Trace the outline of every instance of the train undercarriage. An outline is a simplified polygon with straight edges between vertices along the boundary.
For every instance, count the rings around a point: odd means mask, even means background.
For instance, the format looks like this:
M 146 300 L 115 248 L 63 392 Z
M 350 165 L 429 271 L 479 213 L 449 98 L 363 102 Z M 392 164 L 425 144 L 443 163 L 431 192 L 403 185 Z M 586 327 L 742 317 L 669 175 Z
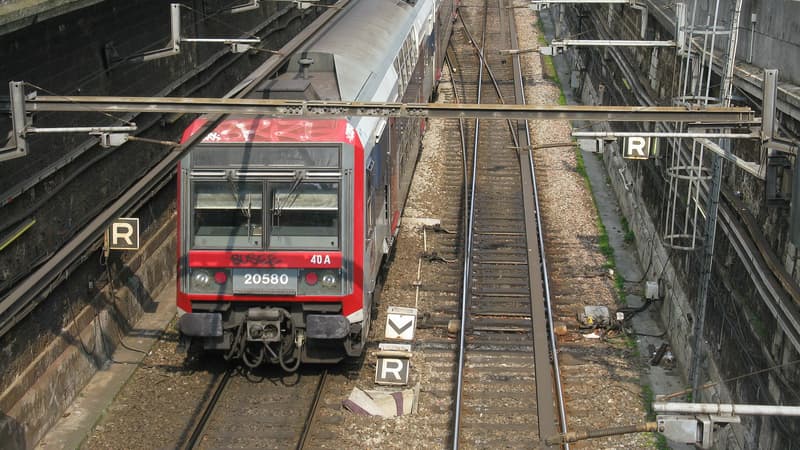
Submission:
M 263 304 L 207 303 L 193 304 L 193 312 L 182 315 L 179 320 L 179 328 L 181 332 L 180 349 L 191 354 L 206 352 L 221 353 L 226 360 L 241 359 L 248 367 L 256 367 L 265 364 L 277 364 L 287 371 L 295 371 L 301 363 L 337 363 L 346 358 L 361 356 L 370 320 L 351 323 L 340 312 L 341 304 Z

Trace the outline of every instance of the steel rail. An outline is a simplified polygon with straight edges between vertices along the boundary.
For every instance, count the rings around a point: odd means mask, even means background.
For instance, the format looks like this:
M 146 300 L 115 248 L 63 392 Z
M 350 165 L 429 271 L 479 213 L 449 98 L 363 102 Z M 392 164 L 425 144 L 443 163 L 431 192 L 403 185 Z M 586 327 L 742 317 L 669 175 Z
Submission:
M 480 55 L 483 66 L 486 70 L 490 80 L 498 97 L 500 104 L 505 105 L 507 104 L 503 96 L 499 85 L 493 71 L 485 59 L 482 48 L 479 48 L 475 45 L 473 37 L 470 32 L 469 29 L 464 22 L 463 17 L 459 16 L 460 20 L 463 24 L 465 33 L 475 49 Z M 517 135 L 515 133 L 515 128 L 511 119 L 506 119 L 507 125 L 511 134 L 511 138 L 513 139 L 515 148 L 519 148 L 519 143 Z M 501 15 L 505 15 L 505 8 L 500 7 Z
M 212 395 L 208 397 L 203 405 L 203 412 L 193 424 L 192 428 L 192 432 L 184 443 L 177 448 L 184 450 L 194 449 L 200 439 L 203 435 L 209 420 L 220 398 L 227 387 L 234 371 L 234 367 L 230 365 L 222 375 L 217 375 L 216 380 L 217 384 L 213 391 Z
M 322 373 L 321 373 L 319 382 L 315 391 L 310 410 L 304 422 L 303 428 L 297 445 L 295 450 L 304 450 L 310 432 L 314 417 L 318 409 L 327 378 L 328 373 L 327 369 L 323 369 Z
M 533 151 L 518 151 L 521 174 L 528 262 L 535 370 L 538 421 L 540 442 L 545 443 L 548 438 L 556 434 L 556 420 L 554 408 L 558 409 L 560 433 L 567 434 L 566 415 L 552 317 L 552 306 L 548 281 L 544 237 L 533 156 Z M 518 104 L 526 104 L 525 87 L 521 66 L 520 55 L 512 55 L 515 92 Z M 529 148 L 533 145 L 529 122 L 525 120 L 517 124 L 517 139 Z M 513 49 L 519 46 L 516 31 L 515 20 L 512 14 L 509 24 Z M 569 444 L 564 444 L 565 450 L 569 450 Z M 555 406 L 553 391 L 555 386 Z
M 471 268 L 474 233 L 475 205 L 478 167 L 479 123 L 481 118 L 476 118 L 473 145 L 471 186 L 468 192 L 469 204 L 466 212 L 467 220 L 466 226 L 467 234 L 465 245 L 462 285 L 461 310 L 461 317 L 459 335 L 455 410 L 453 424 L 452 449 L 458 450 L 459 446 L 461 413 L 462 411 L 465 355 L 466 347 L 466 335 L 469 319 L 469 302 L 471 283 Z M 477 87 L 477 103 L 480 104 L 482 88 L 484 65 L 484 57 L 482 49 L 485 42 L 486 32 L 486 20 L 487 14 L 485 10 L 484 17 L 484 29 L 481 47 L 478 52 L 479 64 Z M 488 0 L 485 0 L 485 9 L 488 9 Z
M 466 181 L 468 177 L 468 167 L 467 144 L 465 140 L 466 131 L 465 127 L 464 118 L 459 118 L 460 153 L 463 169 L 463 178 L 464 182 L 462 191 L 464 212 L 464 223 L 467 223 L 468 219 L 467 209 L 468 203 L 468 197 L 469 193 L 466 185 Z M 455 103 L 460 103 L 460 99 L 454 81 L 451 81 L 453 88 Z M 452 73 L 456 73 L 456 69 L 453 67 L 452 62 L 449 57 L 445 56 L 445 60 L 448 67 L 450 68 L 452 78 Z M 459 76 L 462 76 L 463 72 L 459 71 Z
M 538 207 L 532 163 L 532 156 L 529 152 L 527 162 L 522 153 L 518 151 L 521 174 L 526 222 L 526 239 L 529 244 L 528 252 L 532 323 L 539 432 L 541 442 L 545 442 L 547 437 L 556 435 L 556 421 L 553 405 L 553 381 L 551 376 L 549 342 L 554 344 L 555 340 L 552 331 L 552 323 L 548 333 L 545 317 L 550 318 L 549 314 L 545 312 L 545 290 L 549 294 L 546 283 L 542 281 L 542 274 L 547 272 L 544 265 L 543 242 L 537 239 L 537 234 L 541 240 L 541 223 L 536 223 Z M 460 396 L 462 389 L 464 340 L 468 319 L 468 301 L 462 297 L 462 307 L 461 344 L 459 348 L 459 377 L 456 406 L 455 430 L 457 434 L 460 419 Z M 464 23 L 466 35 L 478 54 L 481 68 L 478 86 L 478 96 L 481 92 L 483 69 L 486 69 L 501 103 L 506 103 L 493 72 L 484 57 L 483 50 L 475 44 L 475 40 Z M 530 134 L 527 121 L 521 122 L 516 126 L 508 119 L 509 130 L 515 147 L 520 148 L 519 142 L 525 140 L 531 146 Z M 518 55 L 513 59 L 515 96 L 518 104 L 525 104 L 524 87 Z M 562 430 L 566 431 L 566 423 L 561 392 L 559 371 L 556 366 L 556 381 Z M 513 16 L 508 23 L 513 46 L 517 46 Z M 464 292 L 468 291 L 467 277 L 469 272 L 469 262 L 465 260 Z M 467 239 L 468 252 L 471 256 L 472 240 Z M 473 172 L 473 200 L 474 198 L 474 180 L 478 170 L 474 167 Z M 501 15 L 505 13 L 501 0 L 499 0 Z M 478 130 L 476 122 L 476 142 L 473 147 L 477 150 L 477 138 Z M 454 449 L 458 444 L 458 435 L 454 439 Z M 469 230 L 471 234 L 473 228 L 470 224 Z M 549 311 L 549 298 L 546 299 Z M 477 166 L 475 158 L 473 167 Z M 541 260 L 542 264 L 535 264 Z
M 462 188 L 463 208 L 464 212 L 463 223 L 468 224 L 471 218 L 469 205 L 470 203 L 469 191 L 466 182 L 469 176 L 465 122 L 465 118 L 459 118 L 460 155 L 462 161 L 463 179 Z M 457 388 L 456 410 L 454 420 L 454 430 L 460 420 L 461 410 L 460 405 L 463 381 L 463 359 L 461 353 L 459 355 Z M 453 80 L 452 85 L 455 103 L 460 103 L 458 91 L 455 86 L 455 82 Z M 457 73 L 450 60 L 446 55 L 445 60 L 447 65 L 451 70 L 451 74 Z M 466 274 L 467 266 L 466 259 L 467 249 L 465 244 L 464 255 L 465 261 L 463 270 Z M 463 313 L 460 324 L 461 330 L 465 330 L 466 326 Z M 463 348 L 464 343 L 459 336 L 460 348 Z M 459 76 L 463 76 L 463 72 L 458 70 Z M 457 436 L 453 439 L 457 446 Z
M 107 208 L 90 222 L 65 245 L 61 248 L 45 263 L 21 282 L 0 301 L 0 337 L 29 313 L 43 300 L 68 273 L 73 264 L 80 262 L 87 252 L 94 247 L 112 221 L 127 214 L 140 199 L 147 196 L 163 177 L 175 170 L 177 164 L 194 144 L 198 142 L 222 120 L 223 114 L 214 114 L 207 117 L 208 121 L 191 137 L 185 143 L 178 146 Z M 256 80 L 263 79 L 280 67 L 287 57 L 300 47 L 307 39 L 339 13 L 350 0 L 340 0 L 335 7 L 329 9 L 281 49 L 281 54 L 271 57 L 252 74 L 231 91 L 241 98 L 257 86 Z
M 548 437 L 556 435 L 553 402 L 553 386 L 555 386 L 559 413 L 561 432 L 566 433 L 566 418 L 552 322 L 549 286 L 547 282 L 547 272 L 542 229 L 538 213 L 539 207 L 532 153 L 526 151 L 527 161 L 520 151 L 519 157 L 526 223 L 526 240 L 529 244 L 528 252 L 531 301 L 531 312 L 534 350 L 535 370 L 540 439 L 544 442 Z M 524 84 L 519 56 L 515 54 L 512 58 L 516 104 L 525 104 Z M 528 121 L 519 122 L 516 128 L 509 119 L 508 124 L 516 148 L 520 148 L 519 141 L 525 141 L 528 148 L 532 145 Z M 474 40 L 465 25 L 465 30 L 470 41 L 479 53 L 501 103 L 506 104 L 492 70 L 482 57 L 482 50 L 475 46 Z M 513 47 L 518 47 L 514 17 L 509 20 L 509 30 Z M 551 377 L 550 366 L 551 351 L 553 356 L 553 371 L 555 375 Z M 501 7 L 501 14 L 505 12 L 505 8 Z M 539 261 L 538 265 L 530 261 Z M 567 443 L 564 448 L 570 449 Z
M 206 434 L 207 426 L 213 414 L 220 399 L 228 386 L 236 368 L 235 366 L 229 366 L 224 373 L 216 376 L 214 380 L 216 384 L 211 395 L 207 397 L 205 401 L 202 405 L 202 412 L 192 424 L 191 428 L 192 430 L 187 439 L 176 448 L 183 450 L 190 450 L 197 447 L 202 437 Z M 319 376 L 319 380 L 315 389 L 309 410 L 304 422 L 295 448 L 298 450 L 304 449 L 309 436 L 314 417 L 319 407 L 328 374 L 327 370 L 323 369 Z
M 660 122 L 664 121 L 697 123 L 734 124 L 744 126 L 757 126 L 760 122 L 752 109 L 745 107 L 727 107 L 709 106 L 698 110 L 683 106 L 632 106 L 468 104 L 404 103 L 258 99 L 252 98 L 199 98 L 153 97 L 67 96 L 41 96 L 35 95 L 25 101 L 26 112 L 60 111 L 65 112 L 90 109 L 96 112 L 114 113 L 127 112 L 256 115 L 275 117 L 297 117 L 330 118 L 360 116 L 439 118 L 509 119 L 520 120 L 580 120 L 606 122 Z

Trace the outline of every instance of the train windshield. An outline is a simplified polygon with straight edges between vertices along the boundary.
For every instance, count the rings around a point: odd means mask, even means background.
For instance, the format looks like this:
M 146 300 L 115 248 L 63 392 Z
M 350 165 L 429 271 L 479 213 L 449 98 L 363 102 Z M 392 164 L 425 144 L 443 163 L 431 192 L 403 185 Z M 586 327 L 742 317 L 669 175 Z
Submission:
M 339 245 L 339 182 L 312 182 L 297 180 L 293 183 L 278 183 L 270 184 L 271 214 L 271 223 L 269 241 L 269 248 L 337 249 Z
M 203 249 L 338 249 L 340 229 L 339 182 L 308 181 L 301 176 L 290 182 L 267 181 L 211 180 L 197 180 L 192 183 L 191 205 L 193 214 L 191 223 L 192 248 Z
M 263 184 L 256 182 L 242 182 L 230 180 L 222 181 L 202 181 L 193 184 L 192 201 L 194 214 L 193 221 L 193 246 L 205 248 L 261 248 L 263 241 Z

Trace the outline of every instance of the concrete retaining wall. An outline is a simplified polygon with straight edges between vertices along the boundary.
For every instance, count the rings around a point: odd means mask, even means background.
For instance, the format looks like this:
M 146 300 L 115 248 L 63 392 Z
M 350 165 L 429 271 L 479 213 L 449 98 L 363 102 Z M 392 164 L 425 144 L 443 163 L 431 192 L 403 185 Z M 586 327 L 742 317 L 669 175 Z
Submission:
M 174 228 L 163 222 L 175 212 L 173 183 L 137 213 L 144 238 L 156 236 L 157 247 L 150 247 L 136 256 L 112 254 L 109 261 L 101 261 L 100 251 L 88 254 L 82 264 L 72 268 L 25 319 L 0 338 L 0 448 L 10 443 L 22 448 L 33 446 L 98 368 L 102 368 L 120 336 L 150 304 L 151 296 L 173 276 L 175 263 Z M 119 63 L 105 58 L 107 47 L 123 57 L 165 46 L 169 38 L 169 2 L 164 0 L 146 0 L 134 2 L 89 2 L 92 6 L 33 23 L 26 28 L 0 35 L 0 53 L 5 59 L 0 66 L 0 79 L 23 80 L 57 94 L 150 95 L 168 91 L 170 95 L 221 96 L 272 54 L 263 50 L 231 57 L 224 45 L 184 45 L 182 55 L 143 63 Z M 36 224 L 0 253 L 0 292 L 6 291 L 24 274 L 47 258 L 94 216 L 170 150 L 168 146 L 133 141 L 113 150 L 98 148 L 87 135 L 32 137 L 27 157 L 1 163 L 0 191 L 4 205 L 0 214 L 0 237 L 35 210 Z M 186 36 L 236 37 L 263 24 L 264 49 L 278 49 L 316 16 L 316 8 L 301 11 L 286 3 L 263 2 L 260 11 L 232 15 L 221 11 L 232 2 L 225 0 L 186 1 L 182 19 Z M 137 125 L 154 124 L 145 138 L 176 141 L 192 117 L 150 115 L 141 115 Z M 84 115 L 59 116 L 40 114 L 35 119 L 35 126 L 103 125 L 108 116 Z M 35 180 L 37 172 L 65 158 L 72 158 L 53 175 L 45 175 L 39 183 L 23 192 L 15 190 L 22 184 Z M 124 280 L 125 286 L 116 286 L 116 298 L 108 295 L 108 273 L 112 280 Z M 210 71 L 223 74 L 211 80 L 211 74 L 196 71 L 211 58 Z M 76 158 L 70 152 L 85 145 L 87 150 Z M 176 78 L 186 78 L 185 86 L 177 87 Z M 4 123 L 0 120 L 0 136 L 5 136 Z M 148 254 L 154 259 L 146 264 L 141 263 Z
M 751 279 L 724 226 L 718 225 L 704 337 L 706 359 L 705 380 L 730 380 L 704 391 L 701 401 L 750 403 L 797 404 L 800 374 L 797 364 L 787 364 L 798 359 L 798 353 L 785 336 Z M 662 156 L 649 161 L 629 161 L 622 158 L 618 147 L 612 144 L 603 152 L 603 160 L 625 216 L 635 234 L 641 260 L 650 267 L 647 277 L 660 280 L 662 287 L 661 319 L 668 329 L 672 350 L 686 376 L 691 363 L 692 335 L 699 276 L 699 251 L 689 252 L 663 246 L 666 189 L 665 170 L 668 160 Z M 618 66 L 620 57 L 612 57 L 607 50 L 566 51 L 582 82 L 576 91 L 585 104 L 639 104 L 635 84 L 658 105 L 669 105 L 676 90 L 674 51 L 642 49 L 619 49 L 618 53 L 631 70 L 627 73 Z M 764 201 L 764 182 L 725 162 L 723 184 L 730 192 L 737 191 L 746 212 L 752 215 L 768 244 L 794 279 L 798 279 L 797 251 L 788 241 L 788 208 L 767 207 Z M 742 417 L 742 425 L 728 427 L 718 435 L 717 448 L 788 448 L 795 444 L 794 437 L 800 429 L 799 419 L 767 417 Z M 616 14 L 608 23 L 618 39 L 637 39 L 639 13 L 623 6 L 597 6 L 604 20 L 612 7 Z M 784 40 L 774 51 L 785 56 L 788 47 L 797 48 L 785 41 L 784 32 L 798 20 L 797 15 L 772 18 L 775 28 L 763 30 L 765 41 Z M 584 7 L 583 28 L 579 28 L 578 13 L 564 16 L 572 28 L 565 33 L 580 34 L 586 39 L 593 39 L 586 11 L 594 7 Z M 759 148 L 751 142 L 736 142 L 733 152 L 749 160 L 759 161 Z M 651 20 L 648 39 L 672 39 L 670 30 Z M 798 79 L 800 68 L 790 67 L 794 62 L 783 62 L 781 79 Z M 782 123 L 789 129 L 798 129 L 785 114 Z M 632 131 L 642 128 L 626 125 L 617 129 Z M 783 4 L 777 11 L 800 6 Z M 730 11 L 722 7 L 720 16 L 727 16 Z M 798 307 L 787 298 L 789 308 Z M 769 9 L 769 4 L 760 3 L 762 8 Z
M 0 419 L 0 441 L 12 448 L 31 448 L 57 420 L 93 375 L 107 364 L 121 336 L 125 334 L 150 306 L 150 300 L 174 278 L 176 246 L 174 218 L 170 218 L 150 237 L 148 245 L 140 250 L 122 267 L 108 284 L 60 331 L 59 336 L 52 341 L 0 396 L 0 409 L 6 413 Z

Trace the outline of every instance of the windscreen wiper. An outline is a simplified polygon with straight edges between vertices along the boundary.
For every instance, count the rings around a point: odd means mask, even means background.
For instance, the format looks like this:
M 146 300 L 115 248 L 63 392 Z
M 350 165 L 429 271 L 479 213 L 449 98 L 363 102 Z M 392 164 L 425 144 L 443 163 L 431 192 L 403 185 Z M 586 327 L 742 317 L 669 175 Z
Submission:
M 239 208 L 242 214 L 247 218 L 249 223 L 251 215 L 251 211 L 249 205 L 246 209 L 243 201 L 241 201 L 239 189 L 233 179 L 232 175 L 229 173 L 227 177 L 232 195 L 235 202 L 235 206 Z M 249 199 L 249 192 L 248 197 Z
M 300 184 L 306 177 L 306 170 L 301 169 L 294 172 L 294 177 L 293 182 L 289 189 L 285 195 L 285 199 L 273 209 L 273 215 L 280 215 L 281 211 L 291 205 L 297 197 L 296 195 L 292 198 Z

